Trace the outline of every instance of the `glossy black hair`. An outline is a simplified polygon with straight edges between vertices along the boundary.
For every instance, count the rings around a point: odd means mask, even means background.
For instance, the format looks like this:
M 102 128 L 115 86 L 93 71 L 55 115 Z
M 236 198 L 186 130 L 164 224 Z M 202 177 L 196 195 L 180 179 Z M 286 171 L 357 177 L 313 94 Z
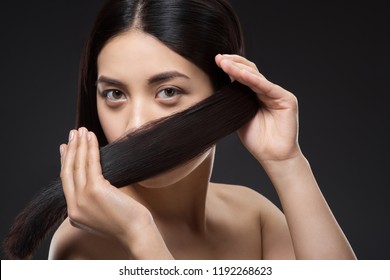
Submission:
M 100 52 L 110 39 L 131 29 L 135 28 L 153 36 L 172 50 L 190 61 L 208 74 L 215 91 L 230 83 L 229 77 L 216 65 L 214 58 L 219 53 L 237 54 L 244 55 L 244 43 L 240 24 L 237 16 L 229 3 L 224 0 L 129 0 L 117 0 L 115 1 L 107 1 L 99 14 L 86 46 L 80 68 L 77 127 L 86 127 L 97 135 L 100 145 L 104 146 L 107 141 L 98 119 L 96 101 L 97 59 Z
M 84 126 L 96 133 L 101 147 L 101 162 L 104 176 L 113 186 L 122 187 L 146 179 L 173 168 L 204 152 L 222 138 L 235 131 L 252 118 L 260 106 L 255 94 L 247 87 L 237 82 L 231 83 L 229 78 L 215 63 L 214 57 L 219 53 L 233 53 L 243 55 L 243 40 L 239 22 L 231 6 L 224 0 L 108 0 L 98 16 L 86 46 L 80 67 L 78 108 L 76 127 Z M 193 63 L 208 74 L 216 93 L 185 110 L 147 124 L 139 129 L 112 143 L 108 144 L 98 119 L 96 101 L 97 56 L 110 39 L 133 28 L 136 28 L 155 37 L 171 49 Z M 4 242 L 4 250 L 7 257 L 15 259 L 31 258 L 38 245 L 54 227 L 66 217 L 67 211 L 60 178 L 57 178 L 31 201 L 17 217 Z

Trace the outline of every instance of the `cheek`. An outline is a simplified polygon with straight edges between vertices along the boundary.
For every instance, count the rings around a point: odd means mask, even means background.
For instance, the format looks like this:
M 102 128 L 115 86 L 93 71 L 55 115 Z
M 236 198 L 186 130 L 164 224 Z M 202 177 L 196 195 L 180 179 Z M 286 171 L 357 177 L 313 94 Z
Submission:
M 113 142 L 114 141 L 123 135 L 126 131 L 126 125 L 123 117 L 121 117 L 119 113 L 113 113 L 99 107 L 99 104 L 98 106 L 98 115 L 101 126 L 108 142 L 109 143 Z

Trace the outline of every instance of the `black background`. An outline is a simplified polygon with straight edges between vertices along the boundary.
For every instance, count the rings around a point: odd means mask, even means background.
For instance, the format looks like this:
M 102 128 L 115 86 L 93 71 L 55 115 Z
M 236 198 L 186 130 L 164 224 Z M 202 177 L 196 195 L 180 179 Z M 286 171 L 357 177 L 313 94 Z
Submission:
M 300 141 L 302 150 L 309 160 L 326 199 L 359 259 L 390 259 L 389 178 L 389 131 L 390 72 L 389 16 L 383 4 L 373 1 L 360 3 L 349 1 L 330 2 L 273 0 L 269 1 L 232 0 L 243 26 L 245 37 L 247 57 L 254 61 L 267 78 L 290 90 L 298 97 L 300 109 Z M 103 1 L 42 0 L 38 1 L 6 1 L 0 9 L 1 42 L 0 46 L 1 64 L 0 86 L 1 94 L 0 108 L 1 116 L 1 218 L 0 239 L 2 240 L 13 219 L 39 189 L 47 184 L 60 173 L 58 146 L 65 142 L 69 131 L 74 126 L 78 64 L 84 40 Z M 259 191 L 280 206 L 277 196 L 260 166 L 243 147 L 234 133 L 218 144 L 213 181 L 246 185 Z M 40 249 L 35 258 L 46 259 L 50 237 Z

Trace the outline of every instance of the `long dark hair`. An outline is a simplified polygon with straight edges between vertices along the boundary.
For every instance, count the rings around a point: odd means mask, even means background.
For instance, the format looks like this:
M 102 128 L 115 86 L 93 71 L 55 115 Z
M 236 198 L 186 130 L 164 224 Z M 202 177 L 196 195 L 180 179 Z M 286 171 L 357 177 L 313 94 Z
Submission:
M 133 28 L 138 29 L 153 36 L 172 50 L 190 61 L 208 74 L 215 90 L 219 90 L 230 82 L 229 78 L 216 64 L 214 58 L 218 53 L 225 53 L 244 54 L 244 43 L 240 23 L 230 4 L 224 0 L 132 0 L 112 0 L 106 2 L 98 16 L 85 49 L 80 69 L 77 123 L 77 127 L 83 126 L 95 132 L 101 146 L 106 145 L 107 141 L 98 119 L 96 101 L 97 58 L 101 50 L 110 39 Z
M 234 53 L 243 55 L 243 41 L 239 21 L 229 3 L 224 0 L 110 0 L 103 6 L 86 45 L 80 67 L 78 109 L 76 127 L 84 126 L 96 133 L 101 147 L 101 162 L 104 176 L 113 186 L 122 187 L 146 179 L 168 170 L 191 159 L 205 151 L 223 137 L 235 131 L 251 119 L 259 108 L 259 104 L 255 95 L 249 88 L 236 82 L 231 83 L 229 77 L 214 63 L 214 57 L 219 53 Z M 108 145 L 98 118 L 96 100 L 97 58 L 101 50 L 110 39 L 131 29 L 135 28 L 152 35 L 171 49 L 196 65 L 208 74 L 216 93 L 187 109 L 170 116 L 148 123 L 139 129 Z M 66 217 L 67 211 L 60 178 L 57 178 L 31 201 L 17 217 L 4 242 L 4 250 L 8 258 L 19 259 L 30 258 L 39 244 L 54 227 Z

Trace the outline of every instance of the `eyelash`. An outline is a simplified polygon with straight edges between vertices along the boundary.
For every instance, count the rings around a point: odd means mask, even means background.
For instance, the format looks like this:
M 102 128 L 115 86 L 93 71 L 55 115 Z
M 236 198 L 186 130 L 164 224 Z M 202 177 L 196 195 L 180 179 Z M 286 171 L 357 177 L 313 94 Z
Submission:
M 119 90 L 115 89 L 107 89 L 109 90 L 105 90 L 100 93 L 102 97 L 109 101 L 109 102 L 116 103 L 123 102 L 121 101 L 126 100 L 122 97 L 126 95 L 125 94 Z M 172 100 L 177 96 L 184 93 L 185 92 L 181 89 L 174 87 L 167 87 L 159 90 L 156 95 L 157 97 L 162 92 L 166 92 L 167 90 L 171 90 L 175 92 L 175 95 L 171 97 L 168 96 L 167 98 L 161 98 L 164 100 Z M 111 93 L 121 94 L 121 98 L 117 99 L 113 98 L 110 98 L 109 95 Z
M 120 98 L 121 99 L 117 99 L 115 100 L 117 101 L 113 101 L 116 99 L 111 98 L 110 98 L 107 96 L 111 93 L 110 92 L 122 94 L 121 95 L 122 98 L 124 96 L 124 92 L 123 94 L 120 90 L 112 89 L 108 89 L 110 90 L 106 90 L 102 91 L 101 95 L 106 99 L 108 99 L 112 102 L 117 102 L 124 99 Z
M 182 90 L 175 87 L 167 87 L 162 89 L 161 89 L 157 92 L 157 96 L 162 92 L 169 90 L 171 90 L 175 92 L 175 95 L 170 97 L 169 95 L 167 98 L 163 98 L 169 100 L 174 98 L 178 95 L 183 93 L 183 91 Z

